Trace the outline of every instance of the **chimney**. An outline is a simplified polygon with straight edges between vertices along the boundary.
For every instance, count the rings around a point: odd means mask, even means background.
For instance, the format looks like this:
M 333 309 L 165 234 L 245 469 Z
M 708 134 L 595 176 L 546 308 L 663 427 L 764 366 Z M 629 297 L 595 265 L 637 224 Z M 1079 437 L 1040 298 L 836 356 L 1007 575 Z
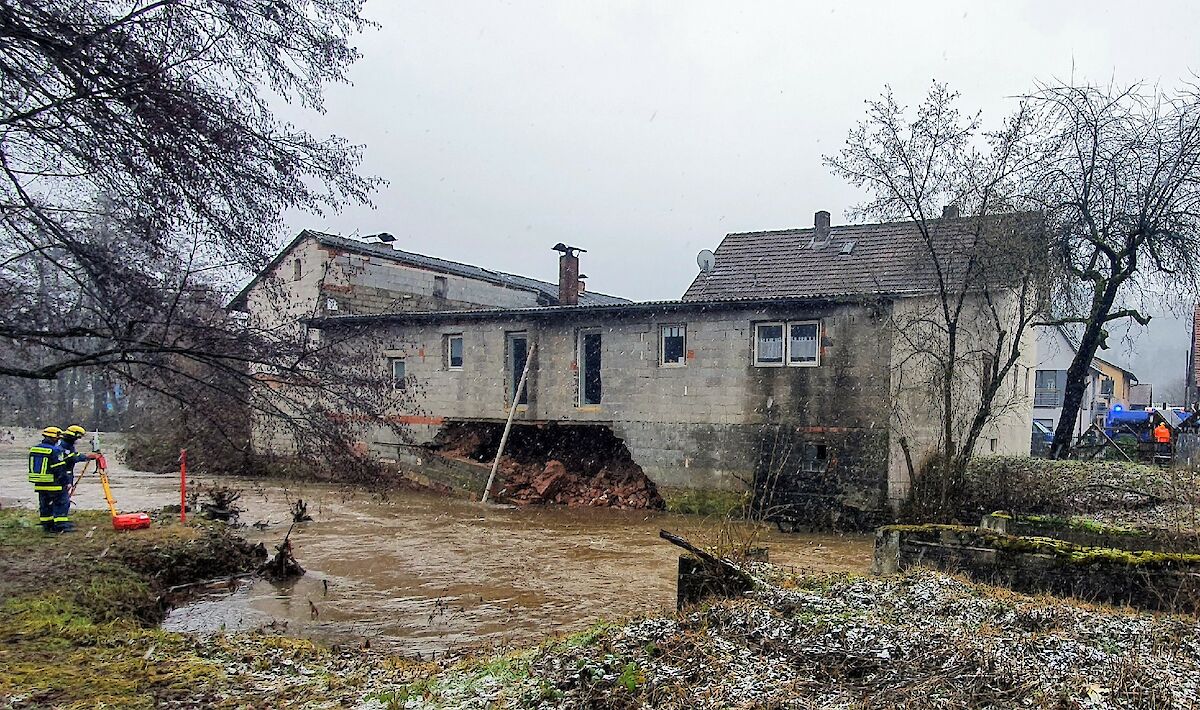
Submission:
M 814 230 L 813 241 L 816 243 L 827 243 L 830 237 L 830 212 L 822 210 L 815 213 L 814 218 Z
M 560 242 L 554 246 L 553 250 L 561 252 L 559 260 L 559 306 L 578 305 L 578 297 L 581 290 L 580 285 L 579 260 L 577 253 L 587 251 L 580 248 L 566 245 Z
M 960 210 L 958 206 L 951 204 L 943 206 L 942 219 L 952 219 L 960 217 Z
M 586 292 L 586 283 L 587 276 L 584 274 L 580 274 L 578 278 L 578 293 L 582 294 Z

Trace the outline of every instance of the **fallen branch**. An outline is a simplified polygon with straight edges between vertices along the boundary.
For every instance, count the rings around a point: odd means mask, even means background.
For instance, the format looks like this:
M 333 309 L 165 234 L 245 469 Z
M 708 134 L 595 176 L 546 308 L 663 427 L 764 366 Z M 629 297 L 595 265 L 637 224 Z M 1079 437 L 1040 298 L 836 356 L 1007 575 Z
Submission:
M 223 577 L 200 581 L 176 585 L 168 588 L 165 592 L 166 595 L 173 595 L 183 591 L 198 588 L 211 588 L 229 584 L 237 580 L 254 575 L 256 571 L 247 571 Z
M 697 547 L 685 539 L 665 530 L 660 530 L 659 537 L 689 552 L 701 560 L 705 565 L 732 575 L 745 583 L 758 587 L 766 586 L 764 582 L 728 559 L 718 557 L 709 552 Z

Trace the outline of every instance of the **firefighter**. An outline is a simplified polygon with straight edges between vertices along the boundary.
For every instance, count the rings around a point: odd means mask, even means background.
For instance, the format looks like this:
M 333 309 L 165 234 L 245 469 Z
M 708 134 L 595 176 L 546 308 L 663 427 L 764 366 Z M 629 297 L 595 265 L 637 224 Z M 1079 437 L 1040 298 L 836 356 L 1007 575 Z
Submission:
M 55 478 L 62 486 L 61 492 L 54 502 L 53 519 L 55 531 L 66 532 L 75 529 L 69 518 L 70 502 L 70 489 L 74 481 L 74 468 L 76 464 L 92 459 L 98 458 L 98 454 L 90 452 L 83 454 L 76 453 L 75 447 L 78 440 L 87 434 L 86 430 L 81 425 L 72 425 L 61 431 L 59 442 L 61 457 L 54 468 Z
M 58 443 L 62 432 L 58 427 L 51 426 L 42 430 L 42 441 L 29 449 L 29 471 L 28 478 L 38 496 L 39 521 L 45 533 L 54 533 L 54 511 L 57 500 L 63 492 L 63 488 L 56 478 L 54 468 L 62 459 L 62 450 Z

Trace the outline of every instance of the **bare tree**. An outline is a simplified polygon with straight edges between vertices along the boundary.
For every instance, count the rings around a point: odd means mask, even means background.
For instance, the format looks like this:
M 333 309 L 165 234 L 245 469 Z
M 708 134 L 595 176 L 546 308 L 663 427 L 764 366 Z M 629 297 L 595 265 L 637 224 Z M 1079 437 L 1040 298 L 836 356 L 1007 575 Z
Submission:
M 172 425 L 206 426 L 233 440 L 245 440 L 246 413 L 260 412 L 295 430 L 295 439 L 319 437 L 323 446 L 344 450 L 355 431 L 394 412 L 405 393 L 394 388 L 382 364 L 350 362 L 299 328 L 272 328 L 228 314 L 222 305 L 234 282 L 263 266 L 277 247 L 282 214 L 292 208 L 316 213 L 365 200 L 378 181 L 356 175 L 361 151 L 336 137 L 317 139 L 275 118 L 270 103 L 286 101 L 321 111 L 323 85 L 341 80 L 358 55 L 348 38 L 365 27 L 360 0 L 103 0 L 64 3 L 53 0 L 0 0 L 0 376 L 11 382 L 64 381 L 98 390 L 116 383 L 141 412 L 152 406 L 173 411 Z M 31 405 L 47 390 L 29 387 Z
M 912 119 L 888 89 L 879 100 L 867 102 L 867 117 L 850 132 L 844 149 L 824 161 L 834 172 L 871 195 L 855 214 L 880 220 L 901 219 L 915 232 L 919 253 L 912 256 L 918 273 L 910 292 L 894 300 L 890 317 L 900 364 L 893 376 L 894 425 L 901 440 L 914 489 L 927 515 L 949 517 L 952 496 L 963 485 L 965 469 L 983 432 L 999 415 L 1014 412 L 1026 403 L 1019 362 L 1028 351 L 1044 282 L 1040 218 L 1036 213 L 1015 213 L 1020 176 L 1037 157 L 1029 148 L 1033 116 L 1022 105 L 996 132 L 982 132 L 978 115 L 964 117 L 955 106 L 958 96 L 936 82 Z M 925 461 L 912 460 L 916 438 L 932 444 L 933 456 Z M 945 204 L 955 207 L 943 214 Z
M 1074 327 L 1080 344 L 1067 373 L 1063 405 L 1052 448 L 1053 456 L 1064 457 L 1070 453 L 1074 425 L 1083 402 L 1088 371 L 1099 349 L 1106 347 L 1108 323 L 1130 318 L 1145 326 L 1150 320 L 1143 307 L 1149 300 L 1165 301 L 1166 289 L 1196 290 L 1200 255 L 1200 89 L 1190 84 L 1174 92 L 1151 91 L 1140 85 L 1121 87 L 1046 83 L 1026 99 L 1042 127 L 1039 151 L 1042 157 L 1028 179 L 1029 197 L 1046 215 L 1054 259 L 1063 276 L 1056 283 L 1054 317 L 1046 322 Z

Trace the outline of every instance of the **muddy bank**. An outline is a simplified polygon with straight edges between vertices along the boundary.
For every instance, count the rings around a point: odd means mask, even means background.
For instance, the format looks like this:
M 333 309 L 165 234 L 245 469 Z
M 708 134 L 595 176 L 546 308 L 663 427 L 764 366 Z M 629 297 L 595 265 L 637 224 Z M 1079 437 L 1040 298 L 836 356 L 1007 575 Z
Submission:
M 634 461 L 625 444 L 606 427 L 561 425 L 514 426 L 497 470 L 498 480 L 493 491 L 498 500 L 521 505 L 553 503 L 573 507 L 588 506 L 662 510 L 665 504 L 655 485 Z M 448 423 L 439 433 L 433 446 L 442 456 L 481 463 L 492 462 L 498 449 L 503 427 L 495 423 Z

